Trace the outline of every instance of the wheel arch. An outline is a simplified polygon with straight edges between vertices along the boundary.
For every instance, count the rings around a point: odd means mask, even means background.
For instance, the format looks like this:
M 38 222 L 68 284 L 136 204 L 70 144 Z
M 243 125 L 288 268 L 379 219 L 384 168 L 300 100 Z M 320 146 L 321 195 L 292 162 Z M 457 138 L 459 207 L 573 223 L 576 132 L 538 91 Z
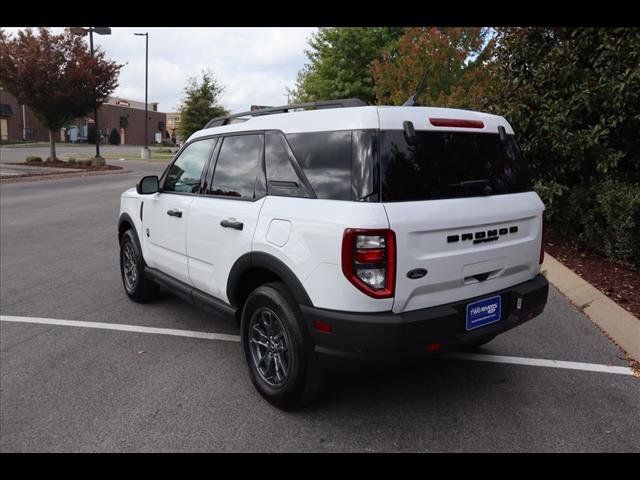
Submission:
M 250 293 L 260 285 L 273 281 L 281 281 L 289 290 L 297 303 L 302 305 L 313 306 L 309 296 L 295 273 L 283 262 L 274 256 L 263 252 L 251 252 L 239 257 L 231 268 L 227 284 L 227 297 L 231 305 L 240 308 Z

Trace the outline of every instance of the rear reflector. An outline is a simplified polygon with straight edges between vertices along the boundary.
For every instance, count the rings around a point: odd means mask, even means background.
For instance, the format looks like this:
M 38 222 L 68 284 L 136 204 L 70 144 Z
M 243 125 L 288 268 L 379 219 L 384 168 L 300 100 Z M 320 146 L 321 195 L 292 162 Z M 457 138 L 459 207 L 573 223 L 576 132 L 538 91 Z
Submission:
M 332 325 L 326 322 L 315 320 L 313 324 L 314 329 L 323 333 L 331 333 L 332 331 Z
M 425 351 L 429 353 L 434 353 L 440 351 L 441 347 L 441 344 L 437 343 L 430 343 L 425 346 Z
M 484 128 L 484 124 L 482 121 L 474 120 L 457 119 L 437 118 L 429 118 L 430 123 L 434 126 L 443 127 L 471 128 Z

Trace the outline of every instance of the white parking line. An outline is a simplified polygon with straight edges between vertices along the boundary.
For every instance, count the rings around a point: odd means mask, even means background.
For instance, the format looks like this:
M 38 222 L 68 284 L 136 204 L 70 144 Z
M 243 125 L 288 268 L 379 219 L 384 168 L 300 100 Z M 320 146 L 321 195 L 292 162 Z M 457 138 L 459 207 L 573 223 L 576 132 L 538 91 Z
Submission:
M 529 358 L 469 353 L 453 352 L 442 356 L 446 358 L 475 361 L 535 366 L 553 368 L 557 368 L 588 371 L 628 375 L 634 375 L 633 369 L 627 367 L 588 363 Z
M 165 335 L 234 342 L 240 342 L 240 337 L 235 335 L 163 328 L 149 327 L 125 324 L 116 324 L 112 323 L 79 321 L 56 319 L 0 315 L 0 321 L 7 322 L 42 324 L 124 331 Z M 462 360 L 512 364 L 587 371 L 626 375 L 634 375 L 633 369 L 627 367 L 588 363 L 517 357 L 454 352 L 443 355 L 443 358 Z
M 65 320 L 57 319 L 26 317 L 10 316 L 0 315 L 0 321 L 9 322 L 44 324 L 56 325 L 76 327 L 102 329 L 166 335 L 225 341 L 239 342 L 240 337 L 236 335 L 213 333 L 196 331 L 161 328 L 122 324 Z

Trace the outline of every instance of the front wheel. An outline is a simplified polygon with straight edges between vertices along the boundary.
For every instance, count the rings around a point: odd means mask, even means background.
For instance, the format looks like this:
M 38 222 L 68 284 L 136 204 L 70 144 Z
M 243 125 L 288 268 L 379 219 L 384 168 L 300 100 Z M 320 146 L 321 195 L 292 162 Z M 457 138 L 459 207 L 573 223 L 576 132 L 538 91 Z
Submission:
M 286 410 L 300 408 L 314 400 L 322 390 L 324 375 L 319 367 L 316 356 L 299 308 L 284 285 L 279 282 L 273 282 L 259 287 L 251 293 L 244 306 L 241 322 L 241 330 L 242 346 L 252 382 L 261 395 L 268 401 L 277 407 Z
M 133 300 L 137 302 L 143 302 L 151 300 L 156 296 L 160 287 L 145 274 L 142 253 L 134 233 L 132 230 L 127 230 L 122 236 L 120 242 L 120 266 L 123 285 L 128 296 Z

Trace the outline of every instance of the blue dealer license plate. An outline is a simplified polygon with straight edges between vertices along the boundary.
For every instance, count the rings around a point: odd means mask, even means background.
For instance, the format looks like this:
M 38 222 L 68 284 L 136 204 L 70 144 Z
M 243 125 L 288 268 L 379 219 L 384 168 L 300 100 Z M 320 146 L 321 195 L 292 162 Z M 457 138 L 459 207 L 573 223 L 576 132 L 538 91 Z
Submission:
M 501 316 L 501 298 L 500 295 L 484 299 L 468 304 L 466 308 L 466 330 L 468 331 L 499 321 Z

